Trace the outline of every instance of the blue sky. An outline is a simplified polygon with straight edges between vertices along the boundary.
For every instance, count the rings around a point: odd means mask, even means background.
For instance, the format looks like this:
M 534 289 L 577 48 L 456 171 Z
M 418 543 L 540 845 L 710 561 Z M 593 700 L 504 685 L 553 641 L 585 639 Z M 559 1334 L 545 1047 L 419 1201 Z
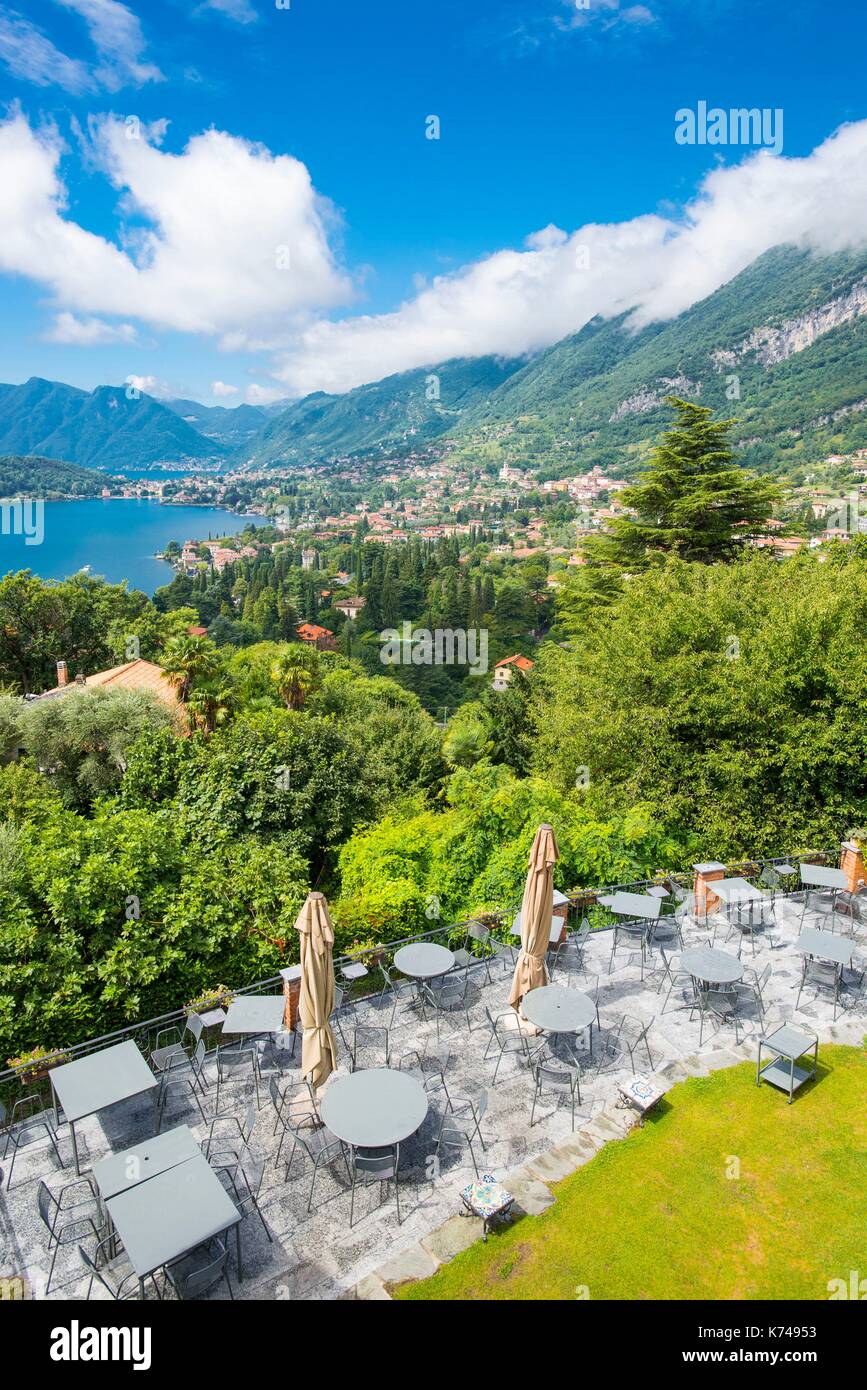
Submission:
M 863 184 L 865 5 L 799 0 L 613 0 L 422 4 L 392 0 L 292 0 L 289 10 L 263 0 L 45 0 L 38 5 L 21 1 L 0 8 L 0 81 L 9 129 L 0 150 L 0 181 L 26 190 L 0 207 L 0 381 L 40 374 L 87 387 L 135 376 L 156 392 L 181 392 L 225 404 L 348 384 L 465 351 L 533 351 L 599 313 L 636 305 L 646 318 L 676 312 L 765 249 L 766 227 L 809 239 L 826 235 L 822 206 L 842 200 L 834 246 L 867 232 L 861 204 L 844 182 L 847 167 Z M 704 100 L 712 107 L 780 108 L 784 114 L 783 161 L 764 154 L 751 175 L 752 148 L 675 143 L 675 112 Z M 592 244 L 592 270 L 573 290 L 575 247 Z M 848 146 L 812 154 L 844 123 L 856 123 Z M 685 219 L 692 224 L 674 259 L 666 246 Z M 266 263 L 287 237 L 282 278 Z M 791 221 L 791 203 L 807 183 L 800 223 Z M 424 135 L 431 114 L 442 123 L 438 141 Z M 127 139 L 131 117 L 142 124 L 138 142 Z M 580 232 L 589 222 L 608 226 L 607 235 Z M 709 172 L 718 182 L 695 200 Z M 774 164 L 792 165 L 783 184 Z

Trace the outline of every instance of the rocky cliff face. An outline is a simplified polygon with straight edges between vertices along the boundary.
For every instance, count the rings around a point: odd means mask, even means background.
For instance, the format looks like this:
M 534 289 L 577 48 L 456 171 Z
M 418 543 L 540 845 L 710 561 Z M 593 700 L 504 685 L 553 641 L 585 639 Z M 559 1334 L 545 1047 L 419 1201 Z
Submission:
M 808 348 L 825 333 L 867 312 L 867 281 L 861 281 L 853 286 L 848 292 L 816 309 L 776 326 L 758 327 L 734 349 L 718 349 L 710 355 L 718 371 L 726 367 L 734 367 L 746 355 L 753 354 L 764 367 L 768 368 Z
M 672 378 L 660 378 L 656 389 L 645 387 L 621 402 L 609 418 L 609 423 L 613 423 L 631 414 L 640 414 L 655 409 L 661 405 L 666 395 L 672 394 L 685 398 L 699 398 L 701 391 L 701 383 L 694 383 L 684 376 L 680 375 Z

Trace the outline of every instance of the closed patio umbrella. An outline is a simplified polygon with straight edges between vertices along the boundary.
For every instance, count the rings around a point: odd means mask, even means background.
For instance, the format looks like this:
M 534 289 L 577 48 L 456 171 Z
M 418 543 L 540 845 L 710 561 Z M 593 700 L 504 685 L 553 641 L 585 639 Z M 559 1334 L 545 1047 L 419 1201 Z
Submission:
M 334 1004 L 335 981 L 332 950 L 334 935 L 325 897 L 321 892 L 310 892 L 294 925 L 300 934 L 301 980 L 299 1007 L 303 1031 L 302 1052 L 302 1073 L 317 1088 L 323 1085 L 336 1066 L 336 1044 L 329 1020 Z
M 552 826 L 543 823 L 537 831 L 530 854 L 529 867 L 521 908 L 521 948 L 513 979 L 509 1002 L 517 1010 L 524 995 L 546 984 L 548 980 L 546 957 L 549 944 L 553 904 L 553 866 L 560 856 Z

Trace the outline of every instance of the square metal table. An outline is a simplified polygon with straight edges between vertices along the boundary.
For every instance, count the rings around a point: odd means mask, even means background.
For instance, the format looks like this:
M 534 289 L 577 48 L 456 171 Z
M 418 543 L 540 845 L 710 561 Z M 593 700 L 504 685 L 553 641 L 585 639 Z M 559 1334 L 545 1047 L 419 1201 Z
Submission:
M 232 1201 L 201 1151 L 186 1160 L 120 1192 L 106 1201 L 106 1208 L 139 1281 L 142 1299 L 145 1279 L 167 1264 L 234 1226 L 236 1230 L 238 1273 L 242 1281 L 240 1226 L 242 1214 Z
M 846 876 L 842 870 L 821 865 L 800 864 L 800 880 L 807 887 L 824 887 L 832 889 L 845 889 L 849 885 Z
M 76 1173 L 80 1175 L 75 1122 L 110 1106 L 157 1088 L 159 1083 L 134 1042 L 128 1041 L 51 1069 L 50 1076 L 54 1100 L 55 1119 L 58 1123 L 58 1101 L 70 1126 Z
M 100 1194 L 105 1201 L 197 1156 L 201 1151 L 190 1128 L 185 1125 L 181 1125 L 107 1158 L 93 1165 L 93 1176 Z
M 553 916 L 551 920 L 549 931 L 549 944 L 554 944 L 559 940 L 566 926 L 566 921 L 561 917 L 557 916 Z M 522 915 L 519 910 L 510 928 L 510 934 L 517 936 L 521 936 L 522 926 Z
M 282 1030 L 286 1005 L 285 997 L 281 995 L 261 995 L 237 996 L 229 1006 L 222 1030 L 223 1035 L 236 1034 L 258 1034 L 275 1033 Z
M 639 894 L 623 891 L 618 891 L 611 895 L 601 898 L 597 900 L 617 916 L 653 919 L 659 917 L 662 909 L 662 902 L 660 898 L 646 894 Z
M 712 882 L 711 891 L 729 906 L 740 903 L 750 903 L 766 899 L 769 895 L 764 891 L 742 877 L 732 877 Z
M 794 1092 L 807 1081 L 815 1078 L 817 1073 L 818 1039 L 815 1035 L 802 1031 L 792 1024 L 783 1024 L 771 1034 L 760 1038 L 757 1064 L 756 1085 L 760 1084 L 763 1079 L 788 1093 L 788 1104 L 792 1103 Z M 806 1071 L 794 1064 L 812 1050 L 813 1056 L 812 1070 Z M 762 1065 L 762 1047 L 772 1054 L 771 1060 Z
M 804 928 L 795 944 L 795 950 L 802 954 L 843 967 L 850 963 L 855 948 L 852 939 L 816 928 Z

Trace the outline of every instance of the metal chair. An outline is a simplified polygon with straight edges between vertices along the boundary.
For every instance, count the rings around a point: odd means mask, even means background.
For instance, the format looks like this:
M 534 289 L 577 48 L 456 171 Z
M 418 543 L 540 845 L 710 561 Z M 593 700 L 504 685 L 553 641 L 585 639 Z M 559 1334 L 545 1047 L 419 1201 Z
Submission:
M 759 1014 L 760 1022 L 764 1025 L 765 1016 L 764 997 L 763 991 L 772 973 L 772 966 L 768 963 L 760 975 L 755 969 L 745 969 L 743 979 L 734 985 L 734 991 L 742 999 L 755 1003 Z
M 388 1027 L 393 1028 L 399 1005 L 402 1011 L 416 1007 L 420 1002 L 423 1009 L 423 1000 L 420 995 L 418 985 L 415 980 L 395 980 L 386 967 L 381 962 L 378 967 L 383 978 L 383 985 L 380 995 L 380 1003 L 388 994 L 392 1001 L 392 1009 Z
M 490 967 L 495 962 L 500 962 L 503 966 L 504 974 L 513 974 L 518 958 L 518 950 L 512 943 L 501 941 L 491 936 L 489 943 L 490 951 L 487 959 L 488 971 L 490 980 Z
M 610 1036 L 608 1044 L 614 1060 L 618 1061 L 628 1054 L 633 1075 L 635 1074 L 635 1054 L 643 1044 L 647 1056 L 649 1068 L 653 1070 L 653 1061 L 649 1046 L 648 1035 L 655 1019 L 651 1018 L 646 1024 L 632 1016 L 623 1014 L 615 1030 Z
M 351 1183 L 350 1228 L 354 1225 L 354 1205 L 356 1188 L 359 1184 L 359 1175 L 362 1179 L 361 1186 L 394 1182 L 394 1190 L 399 1226 L 402 1222 L 399 1194 L 399 1185 L 400 1143 L 386 1148 L 361 1148 L 351 1147 Z
M 467 969 L 473 964 L 480 964 L 484 965 L 488 980 L 491 983 L 490 968 L 488 958 L 488 950 L 491 934 L 489 928 L 479 921 L 471 921 L 467 925 L 462 947 L 454 952 L 455 962 L 455 969 Z M 482 950 L 479 956 L 470 950 L 471 941 L 481 946 Z
M 78 1245 L 78 1253 L 82 1263 L 89 1276 L 86 1300 L 90 1299 L 94 1280 L 98 1281 L 114 1302 L 138 1298 L 140 1294 L 139 1279 L 124 1253 L 113 1256 L 111 1252 L 116 1242 L 116 1237 L 110 1236 L 97 1245 L 95 1258 L 93 1260 L 83 1246 Z M 100 1267 L 100 1253 L 105 1250 L 105 1262 Z M 125 1288 L 133 1280 L 131 1288 Z
M 515 1055 L 520 1054 L 524 1061 L 529 1060 L 529 1046 L 527 1038 L 521 1027 L 519 1017 L 512 1008 L 494 1016 L 489 1008 L 485 1005 L 485 1013 L 491 1032 L 482 1060 L 487 1060 L 491 1047 L 497 1045 L 498 1054 L 491 1085 L 495 1085 L 500 1064 L 504 1056 L 508 1053 Z
M 256 1107 L 251 1102 L 248 1106 L 243 1122 L 236 1116 L 215 1116 L 211 1122 L 207 1138 L 202 1145 L 204 1155 L 213 1168 L 218 1170 L 236 1165 L 248 1153 L 255 1126 L 257 1115 Z M 227 1147 L 214 1149 L 215 1134 L 220 1126 L 227 1126 L 231 1145 L 227 1142 Z M 217 1143 L 223 1142 L 223 1135 L 217 1133 Z M 225 1158 L 229 1159 L 228 1163 L 220 1161 Z
M 703 1043 L 704 1024 L 707 1018 L 716 1019 L 719 1024 L 730 1023 L 734 1025 L 736 1045 L 740 1042 L 738 1026 L 739 1022 L 738 1013 L 739 996 L 731 989 L 725 990 L 699 987 L 691 1010 L 690 1019 L 698 1008 L 700 1021 L 700 1047 Z
M 835 964 L 818 960 L 805 956 L 803 961 L 802 974 L 795 1005 L 795 1011 L 798 1012 L 801 995 L 806 985 L 814 986 L 817 998 L 821 991 L 831 992 L 833 1000 L 833 1021 L 835 1021 L 840 998 L 841 969 Z
M 233 1168 L 223 1168 L 222 1172 L 231 1184 L 233 1198 L 239 1210 L 245 1217 L 255 1212 L 258 1216 L 269 1242 L 273 1244 L 273 1238 L 267 1225 L 259 1205 L 259 1196 L 264 1178 L 265 1166 L 264 1160 L 245 1153 Z
M 252 1075 L 256 1097 L 257 1109 L 260 1104 L 258 1054 L 254 1046 L 234 1043 L 220 1046 L 216 1051 L 217 1074 L 215 1112 L 219 1114 L 221 1090 L 226 1083 L 240 1076 Z
M 353 1042 L 350 1052 L 351 1071 L 359 1070 L 364 1066 L 389 1068 L 390 1049 L 389 1028 L 379 1025 L 356 1024 L 353 1034 Z M 371 1060 L 362 1062 L 363 1055 L 369 1047 L 371 1051 Z M 381 1057 L 377 1055 L 381 1048 Z
M 423 1086 L 427 1094 L 434 1094 L 441 1089 L 445 1096 L 447 1106 L 452 1105 L 445 1074 L 451 1059 L 451 1050 L 447 1047 L 435 1050 L 424 1050 L 412 1049 L 397 1059 L 396 1068 L 407 1072 Z
M 335 985 L 334 994 L 334 1002 L 329 1021 L 336 1026 L 346 1050 L 349 1051 L 349 1047 L 345 1036 L 343 1032 L 340 1014 L 348 1007 L 347 998 L 347 993 L 339 986 Z
M 646 959 L 646 950 L 648 927 L 647 919 L 617 919 L 614 924 L 612 931 L 613 937 L 608 973 L 611 973 L 618 946 L 625 943 L 633 950 L 637 944 L 640 951 L 641 969 L 641 978 L 643 982 Z
M 468 975 L 464 972 L 459 975 L 451 974 L 441 977 L 441 981 L 436 986 L 426 982 L 421 988 L 426 1002 L 434 1010 L 438 1043 L 441 1036 L 440 1017 L 456 1012 L 464 1013 L 468 1032 L 470 1030 L 469 1007 L 467 1000 Z
M 320 1165 L 333 1163 L 337 1158 L 341 1158 L 346 1166 L 348 1178 L 351 1184 L 351 1177 L 345 1147 L 342 1142 L 324 1126 L 314 1129 L 296 1124 L 291 1118 L 287 1117 L 285 1123 L 287 1133 L 292 1135 L 293 1147 L 286 1165 L 285 1177 L 287 1182 L 296 1151 L 300 1149 L 313 1165 L 312 1181 L 306 1210 L 311 1211 L 316 1179 Z
M 669 985 L 661 1011 L 664 1015 L 672 994 L 676 989 L 680 992 L 682 1001 L 678 1008 L 692 1008 L 695 1001 L 695 985 L 694 978 L 690 972 L 681 968 L 679 955 L 668 957 L 662 948 L 660 952 L 662 960 L 662 971 L 657 993 L 661 992 L 667 980 Z
M 215 1238 L 165 1267 L 166 1281 L 182 1301 L 191 1301 L 202 1297 L 218 1284 L 225 1281 L 230 1297 L 234 1302 L 234 1295 L 228 1272 L 229 1247 L 220 1239 Z
M 475 1173 L 478 1179 L 479 1171 L 473 1147 L 473 1139 L 477 1136 L 484 1152 L 486 1148 L 480 1126 L 488 1105 L 488 1093 L 483 1091 L 476 1102 L 468 1097 L 458 1097 L 452 1101 L 451 1108 L 443 1114 L 435 1151 L 439 1155 L 442 1144 L 449 1146 L 457 1146 L 463 1142 L 467 1144 Z
M 534 1064 L 534 1091 L 531 1112 L 530 1128 L 534 1123 L 535 1110 L 538 1102 L 546 1091 L 553 1092 L 558 1096 L 558 1107 L 563 1094 L 570 1098 L 571 1114 L 571 1125 L 573 1132 L 575 1127 L 575 1103 L 577 1094 L 578 1103 L 581 1104 L 580 1085 L 580 1070 L 577 1064 L 568 1064 L 553 1058 L 544 1058 Z
M 37 1190 L 37 1212 L 49 1235 L 49 1248 L 52 1252 L 45 1292 L 48 1294 L 58 1252 L 61 1246 L 77 1245 L 82 1238 L 81 1227 L 88 1226 L 99 1244 L 103 1232 L 97 1222 L 100 1218 L 99 1205 L 89 1179 L 81 1178 L 65 1185 L 58 1194 L 52 1193 L 44 1181 L 40 1179 Z M 65 1205 L 65 1197 L 75 1189 L 84 1187 L 88 1188 L 88 1196 L 81 1201 Z M 90 1207 L 89 1211 L 74 1215 L 76 1209 Z
M 11 1145 L 12 1157 L 7 1176 L 7 1190 L 11 1187 L 14 1165 L 19 1149 L 28 1146 L 23 1142 L 34 1130 L 43 1129 L 48 1136 L 61 1169 L 65 1166 L 58 1147 L 53 1115 L 53 1111 L 45 1108 L 41 1096 L 34 1093 L 19 1098 L 14 1103 L 10 1114 L 0 1100 L 0 1133 L 6 1133 L 3 1154 L 4 1161 Z
M 203 1121 L 208 1120 L 198 1094 L 204 1095 L 207 1083 L 204 1071 L 206 1053 L 204 1039 L 199 1039 L 192 1057 L 177 1058 L 172 1066 L 162 1072 L 157 1098 L 157 1132 L 161 1129 L 165 1111 L 170 1094 L 189 1092 L 199 1111 Z M 219 1088 L 217 1094 L 219 1100 Z
M 555 941 L 549 943 L 546 953 L 546 964 L 548 972 L 549 981 L 553 981 L 557 967 L 560 962 L 561 956 L 566 946 L 561 934 Z
M 268 1091 L 275 1113 L 275 1120 L 271 1135 L 276 1135 L 284 1114 L 292 1115 L 299 1124 L 309 1123 L 313 1128 L 321 1124 L 316 1097 L 310 1082 L 305 1079 L 292 1078 L 285 1084 L 282 1093 L 277 1078 L 273 1076 L 268 1080 Z
M 361 961 L 357 960 L 340 966 L 339 971 L 345 994 L 348 998 L 352 997 L 354 989 L 360 986 L 361 980 L 367 978 L 369 973 L 368 969 Z
M 649 921 L 647 934 L 646 945 L 648 949 L 661 949 L 666 946 L 671 948 L 675 945 L 683 951 L 682 919 L 685 914 L 676 912 Z
M 586 915 L 576 930 L 568 934 L 567 941 L 567 955 L 574 955 L 576 967 L 582 971 L 586 969 L 585 953 L 591 934 L 591 925 Z
M 153 1070 L 159 1075 L 169 1070 L 177 1063 L 182 1064 L 191 1057 L 204 1031 L 204 1022 L 198 1014 L 192 1012 L 187 1018 L 183 1029 L 174 1026 L 160 1030 L 157 1034 L 156 1046 L 149 1053 L 149 1061 Z

